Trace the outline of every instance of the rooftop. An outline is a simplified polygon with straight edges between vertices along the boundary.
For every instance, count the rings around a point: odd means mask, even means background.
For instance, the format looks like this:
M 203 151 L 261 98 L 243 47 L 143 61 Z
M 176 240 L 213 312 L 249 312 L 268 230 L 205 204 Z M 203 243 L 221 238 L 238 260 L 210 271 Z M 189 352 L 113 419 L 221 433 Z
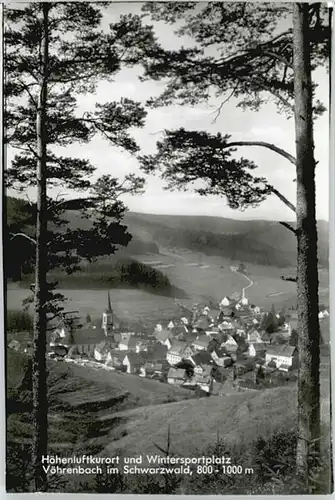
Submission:
M 277 356 L 284 356 L 291 357 L 296 349 L 296 347 L 295 346 L 285 345 L 275 345 L 277 346 L 270 345 L 267 350 L 267 354 Z
M 174 354 L 182 354 L 182 353 L 185 349 L 187 347 L 187 343 L 182 341 L 173 340 L 169 353 Z
M 169 370 L 168 374 L 168 378 L 180 379 L 184 379 L 186 375 L 185 369 L 171 367 Z

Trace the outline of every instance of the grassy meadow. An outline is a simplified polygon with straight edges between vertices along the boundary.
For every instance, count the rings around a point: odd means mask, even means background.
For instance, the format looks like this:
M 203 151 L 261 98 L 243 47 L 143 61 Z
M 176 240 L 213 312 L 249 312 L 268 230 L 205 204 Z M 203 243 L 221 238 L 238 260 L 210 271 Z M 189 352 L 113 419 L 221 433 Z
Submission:
M 174 403 L 139 408 L 119 413 L 118 417 L 123 419 L 123 429 L 127 434 L 116 441 L 110 438 L 106 450 L 110 456 L 118 449 L 122 449 L 124 455 L 153 454 L 157 452 L 154 442 L 164 447 L 166 442 L 168 426 L 170 426 L 171 438 L 171 453 L 181 456 L 195 456 L 203 451 L 205 446 L 215 443 L 218 433 L 225 441 L 239 443 L 244 442 L 248 443 L 260 436 L 267 438 L 276 430 L 287 430 L 293 427 L 295 422 L 295 404 L 294 389 L 286 387 L 261 392 L 255 391 L 223 397 L 213 397 L 196 400 L 182 401 Z
M 188 306 L 197 301 L 206 303 L 210 300 L 217 302 L 226 296 L 238 291 L 249 284 L 246 279 L 230 270 L 231 262 L 221 258 L 205 256 L 201 254 L 184 251 L 162 250 L 159 255 L 155 254 L 133 255 L 135 259 L 163 272 L 169 279 L 172 285 L 184 291 L 187 297 L 181 301 Z M 142 290 L 127 288 L 114 288 L 111 294 L 114 309 L 119 318 L 139 327 L 151 327 L 158 322 L 165 322 L 180 314 L 180 309 L 175 304 L 174 297 L 167 297 Z M 285 270 L 267 266 L 250 265 L 246 265 L 248 276 L 255 283 L 245 291 L 250 302 L 270 310 L 272 303 L 278 308 L 295 305 L 296 299 L 296 283 L 281 280 L 281 275 L 294 276 L 294 269 Z M 90 286 L 89 276 L 86 276 L 86 286 L 75 288 L 63 288 L 59 290 L 68 300 L 66 306 L 67 310 L 77 310 L 83 318 L 88 314 L 93 318 L 99 318 L 106 305 L 106 289 L 100 287 Z M 20 309 L 23 301 L 30 293 L 27 289 L 9 283 L 7 293 L 7 309 Z M 328 304 L 328 272 L 323 270 L 320 273 L 320 302 Z M 104 262 L 104 273 L 109 272 Z

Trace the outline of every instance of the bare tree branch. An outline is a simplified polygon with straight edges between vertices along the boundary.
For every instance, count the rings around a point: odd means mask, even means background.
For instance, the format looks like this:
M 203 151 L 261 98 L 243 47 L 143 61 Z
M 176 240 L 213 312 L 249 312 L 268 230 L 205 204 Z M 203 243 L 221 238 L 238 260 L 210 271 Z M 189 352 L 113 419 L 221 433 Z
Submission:
M 9 239 L 13 240 L 14 238 L 19 236 L 27 239 L 36 245 L 36 240 L 29 236 L 24 233 L 9 233 L 11 234 L 11 238 Z
M 289 224 L 287 222 L 281 221 L 278 223 L 280 224 L 291 231 L 292 232 L 296 235 L 297 233 L 295 229 Z
M 237 84 L 233 89 L 232 91 L 224 101 L 220 104 L 219 108 L 215 111 L 216 115 L 212 122 L 212 124 L 216 123 L 217 120 L 221 113 L 221 111 L 223 107 L 233 96 L 238 87 L 239 84 Z
M 271 186 L 271 190 L 273 194 L 274 194 L 289 208 L 295 213 L 296 212 L 296 208 L 285 196 L 281 194 L 278 190 Z
M 235 141 L 233 142 L 227 143 L 223 148 L 246 146 L 254 146 L 263 147 L 271 150 L 277 153 L 285 158 L 289 161 L 294 165 L 296 164 L 296 160 L 294 156 L 284 150 L 273 144 L 262 141 Z

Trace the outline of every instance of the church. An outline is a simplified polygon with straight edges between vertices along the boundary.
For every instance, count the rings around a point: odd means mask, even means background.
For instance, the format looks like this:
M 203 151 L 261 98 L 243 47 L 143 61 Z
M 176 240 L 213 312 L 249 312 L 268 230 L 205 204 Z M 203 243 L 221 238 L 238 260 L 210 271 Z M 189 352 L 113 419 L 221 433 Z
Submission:
M 71 347 L 76 346 L 79 351 L 87 352 L 87 354 L 91 354 L 91 351 L 94 352 L 95 347 L 103 341 L 107 342 L 112 346 L 116 345 L 115 334 L 120 329 L 120 322 L 114 313 L 110 296 L 108 291 L 107 300 L 107 308 L 103 311 L 101 320 L 92 321 L 83 325 L 75 324 L 71 327 L 68 321 L 62 319 L 56 327 L 51 331 L 49 347 L 58 346 L 64 346 L 68 349 Z

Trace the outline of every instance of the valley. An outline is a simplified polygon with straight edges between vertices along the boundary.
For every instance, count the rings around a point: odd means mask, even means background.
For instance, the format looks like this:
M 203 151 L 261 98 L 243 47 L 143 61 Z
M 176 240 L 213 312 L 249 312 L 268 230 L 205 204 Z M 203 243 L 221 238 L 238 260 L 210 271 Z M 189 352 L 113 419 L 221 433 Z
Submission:
M 61 456 L 67 456 L 71 452 L 111 456 L 118 454 L 131 456 L 157 452 L 156 445 L 164 447 L 169 429 L 171 433 L 171 449 L 173 454 L 182 455 L 186 449 L 191 457 L 204 452 L 215 445 L 218 434 L 228 446 L 235 446 L 241 451 L 251 449 L 258 438 L 270 442 L 275 432 L 285 435 L 294 429 L 296 420 L 296 381 L 283 386 L 260 390 L 245 389 L 221 395 L 199 396 L 193 390 L 128 373 L 103 369 L 102 362 L 85 363 L 48 360 L 49 371 L 49 419 L 50 449 Z M 124 255 L 165 275 L 175 289 L 185 293 L 181 299 L 137 288 L 109 286 L 106 282 L 97 287 L 94 279 L 90 284 L 90 274 L 86 268 L 82 286 L 77 288 L 75 280 L 57 290 L 69 300 L 65 303 L 66 310 L 76 311 L 82 319 L 89 315 L 95 324 L 101 324 L 101 315 L 106 303 L 106 293 L 108 288 L 116 316 L 135 334 L 152 335 L 157 324 L 167 325 L 174 318 L 180 321 L 183 306 L 191 310 L 193 304 L 209 305 L 213 316 L 221 299 L 244 291 L 250 305 L 254 304 L 268 312 L 273 304 L 278 312 L 283 308 L 287 311 L 296 305 L 296 283 L 285 281 L 280 276 L 295 276 L 295 265 L 279 266 L 266 256 L 266 265 L 258 263 L 262 260 L 258 252 L 257 258 L 244 252 L 244 260 L 228 258 L 224 247 L 221 255 L 210 254 L 180 245 L 163 244 L 152 239 L 150 247 L 145 244 L 154 236 L 149 230 L 136 235 L 142 242 L 97 262 L 94 272 L 108 277 L 116 258 Z M 30 445 L 31 439 L 29 388 L 22 389 L 22 381 L 27 384 L 26 358 L 12 351 L 8 353 L 9 409 L 8 423 L 12 446 Z M 330 379 L 328 345 L 323 345 L 321 375 L 322 404 L 321 408 L 323 424 L 327 436 L 330 405 Z M 22 283 L 7 283 L 7 310 L 21 310 L 23 301 L 31 293 Z M 320 266 L 320 302 L 328 306 L 328 269 Z M 86 485 L 80 485 L 80 477 L 72 477 L 66 491 L 85 491 Z M 329 342 L 329 321 L 323 320 L 326 331 L 323 335 L 325 342 Z M 233 269 L 242 262 L 246 269 L 243 274 Z M 15 476 L 15 464 L 11 464 L 11 473 Z

